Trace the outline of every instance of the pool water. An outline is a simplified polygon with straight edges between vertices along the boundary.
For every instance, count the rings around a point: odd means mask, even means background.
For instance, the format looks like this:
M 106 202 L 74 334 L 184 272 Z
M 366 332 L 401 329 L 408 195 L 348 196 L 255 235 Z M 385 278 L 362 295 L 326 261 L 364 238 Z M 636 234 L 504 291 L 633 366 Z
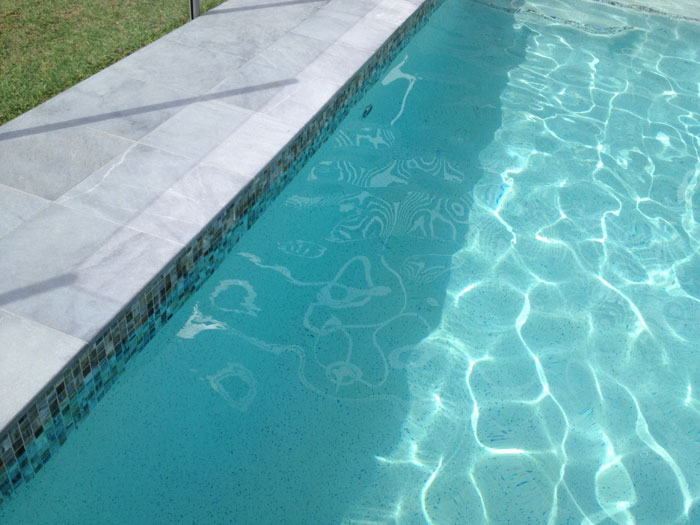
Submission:
M 574 7 L 549 1 L 517 4 L 446 0 L 325 144 L 244 237 L 220 268 L 132 363 L 122 378 L 41 473 L 0 511 L 1 523 L 236 523 L 633 524 L 700 523 L 700 222 L 700 138 L 700 24 L 582 0 Z

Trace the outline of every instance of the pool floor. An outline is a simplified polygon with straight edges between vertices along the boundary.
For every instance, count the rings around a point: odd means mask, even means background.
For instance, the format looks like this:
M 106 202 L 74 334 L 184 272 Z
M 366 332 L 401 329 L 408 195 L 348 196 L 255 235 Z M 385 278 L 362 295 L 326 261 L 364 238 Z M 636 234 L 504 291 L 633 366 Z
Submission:
M 700 282 L 700 190 L 700 97 L 700 25 L 586 1 L 564 12 L 555 2 L 520 7 L 459 0 L 446 0 L 325 144 L 242 239 L 222 265 L 155 338 L 43 471 L 0 510 L 2 523 L 268 523 L 631 524 L 700 523 Z

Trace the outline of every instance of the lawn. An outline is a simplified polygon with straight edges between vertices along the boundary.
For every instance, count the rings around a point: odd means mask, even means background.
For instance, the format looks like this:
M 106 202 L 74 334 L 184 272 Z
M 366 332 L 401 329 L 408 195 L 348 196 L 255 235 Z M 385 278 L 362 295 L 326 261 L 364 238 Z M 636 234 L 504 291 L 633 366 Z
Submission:
M 0 0 L 0 124 L 17 116 L 140 48 L 188 21 L 189 17 L 189 0 Z M 205 12 L 224 0 L 201 0 L 201 11 Z

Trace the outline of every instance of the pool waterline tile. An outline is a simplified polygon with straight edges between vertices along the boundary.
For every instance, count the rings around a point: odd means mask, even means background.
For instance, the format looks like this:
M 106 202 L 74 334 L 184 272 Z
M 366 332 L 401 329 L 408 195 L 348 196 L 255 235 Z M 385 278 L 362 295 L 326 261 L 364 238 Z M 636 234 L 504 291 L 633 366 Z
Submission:
M 69 222 L 84 220 L 94 223 L 92 228 L 113 230 L 112 246 L 91 245 L 98 241 L 88 240 L 84 247 L 79 241 L 62 260 L 64 268 L 46 267 L 47 280 L 56 280 L 78 269 L 78 282 L 89 295 L 122 301 L 126 306 L 97 334 L 66 327 L 91 342 L 25 409 L 7 424 L 1 420 L 0 445 L 0 503 L 39 471 L 115 381 L 133 355 L 139 352 L 173 313 L 202 283 L 300 168 L 334 130 L 353 104 L 378 78 L 384 67 L 412 34 L 421 26 L 429 13 L 441 0 L 427 0 L 398 28 L 394 28 L 392 39 L 378 43 L 378 50 L 317 113 L 310 107 L 309 124 L 296 133 L 291 125 L 267 115 L 255 114 L 233 133 L 224 144 L 240 148 L 240 156 L 219 146 L 200 164 L 205 172 L 194 175 L 190 183 L 197 187 L 197 176 L 206 175 L 206 170 L 218 170 L 215 176 L 225 177 L 231 172 L 233 186 L 243 188 L 236 198 L 223 208 L 194 239 L 182 249 L 179 244 L 162 241 L 164 248 L 156 258 L 163 269 L 138 293 L 132 291 L 111 274 L 90 275 L 90 270 L 97 261 L 114 260 L 110 266 L 117 272 L 125 267 L 143 266 L 140 258 L 153 256 L 149 251 L 128 255 L 119 248 L 127 243 L 133 248 L 135 239 L 158 238 L 55 205 L 34 217 L 35 225 L 55 213 Z M 245 149 L 232 138 L 254 128 L 264 129 L 266 125 L 277 129 L 277 142 L 263 150 L 251 151 L 252 140 Z M 28 307 L 31 299 L 21 294 L 6 309 L 19 315 L 35 315 L 40 323 L 40 311 Z M 0 242 L 29 242 L 28 230 L 14 232 Z M 221 206 L 224 199 L 215 199 L 205 196 L 204 200 L 212 211 Z M 45 292 L 40 283 L 28 283 L 27 291 Z M 73 286 L 73 282 L 57 282 L 56 289 Z M 187 174 L 170 188 L 187 183 Z M 62 251 L 60 247 L 42 247 L 44 251 Z M 87 271 L 87 279 L 80 281 L 80 271 Z

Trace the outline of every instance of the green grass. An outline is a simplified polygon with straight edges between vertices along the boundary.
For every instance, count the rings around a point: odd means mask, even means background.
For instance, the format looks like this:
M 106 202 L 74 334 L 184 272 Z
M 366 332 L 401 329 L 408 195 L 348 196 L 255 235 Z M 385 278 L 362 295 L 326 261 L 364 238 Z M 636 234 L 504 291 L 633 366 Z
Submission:
M 176 28 L 189 20 L 189 0 L 0 0 L 0 125 L 28 110 Z M 224 0 L 201 0 L 202 13 L 219 4 Z

